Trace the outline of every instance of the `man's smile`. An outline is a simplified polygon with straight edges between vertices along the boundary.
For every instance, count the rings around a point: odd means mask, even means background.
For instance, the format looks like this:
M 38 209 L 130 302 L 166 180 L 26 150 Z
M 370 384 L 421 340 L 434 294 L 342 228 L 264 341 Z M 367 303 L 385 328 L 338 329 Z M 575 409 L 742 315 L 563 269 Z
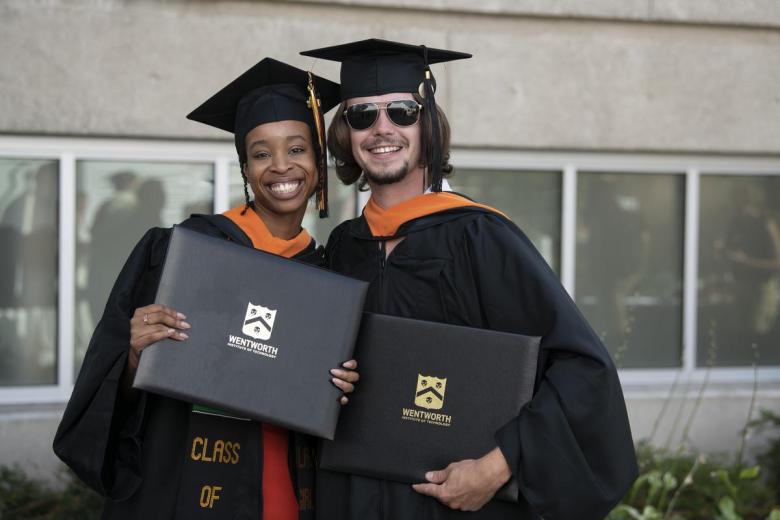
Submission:
M 377 146 L 379 147 L 369 148 L 369 151 L 373 154 L 377 155 L 386 154 L 398 151 L 402 148 L 399 146 Z

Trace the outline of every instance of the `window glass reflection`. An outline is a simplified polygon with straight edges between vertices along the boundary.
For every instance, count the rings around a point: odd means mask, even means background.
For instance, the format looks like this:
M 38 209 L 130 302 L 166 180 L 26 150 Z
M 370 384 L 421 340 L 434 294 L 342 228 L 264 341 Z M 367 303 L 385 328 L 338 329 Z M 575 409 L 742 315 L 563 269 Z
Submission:
M 684 179 L 682 175 L 664 175 L 588 173 L 579 172 L 578 177 L 576 274 L 576 302 L 611 352 L 618 366 L 624 368 L 680 367 L 682 326 L 682 288 L 684 200 Z
M 58 245 L 58 162 L 47 160 L 13 159 L 0 159 L 0 286 L 0 382 L 1 386 L 56 384 Z
M 453 191 L 461 193 L 481 203 L 494 207 L 509 216 L 528 237 L 553 269 L 559 273 L 561 214 L 561 174 L 557 172 L 542 172 L 495 170 L 475 170 L 458 168 L 448 180 Z
M 697 360 L 701 367 L 711 358 L 716 366 L 748 366 L 753 364 L 755 343 L 761 365 L 780 365 L 780 177 L 776 176 L 701 176 L 700 226 L 698 341 Z
M 77 372 L 92 333 L 102 314 L 107 297 L 119 272 L 134 246 L 149 228 L 157 226 L 167 227 L 180 222 L 193 213 L 213 213 L 213 169 L 211 164 L 197 164 L 103 161 L 78 161 L 77 166 L 77 230 L 75 340 L 75 363 Z
M 339 224 L 345 220 L 354 218 L 356 214 L 356 205 L 357 199 L 355 186 L 345 186 L 336 176 L 335 167 L 331 165 L 328 169 L 329 213 L 329 217 L 324 219 L 319 218 L 319 214 L 316 206 L 316 197 L 310 198 L 302 224 L 305 229 L 312 235 L 318 244 L 325 245 L 331 231 Z M 238 163 L 232 163 L 230 172 L 229 203 L 231 208 L 245 203 L 245 198 L 243 181 Z M 251 187 L 249 187 L 249 198 L 253 199 Z

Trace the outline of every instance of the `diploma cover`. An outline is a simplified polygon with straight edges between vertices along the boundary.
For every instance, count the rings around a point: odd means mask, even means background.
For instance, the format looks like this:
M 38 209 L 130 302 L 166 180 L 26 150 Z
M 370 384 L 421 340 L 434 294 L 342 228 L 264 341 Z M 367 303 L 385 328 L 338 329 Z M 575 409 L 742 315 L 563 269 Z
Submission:
M 329 370 L 351 358 L 360 321 L 367 283 L 300 262 L 257 250 L 180 227 L 174 227 L 155 301 L 184 313 L 192 326 L 185 341 L 163 340 L 144 349 L 135 378 L 134 387 L 192 403 L 197 403 L 320 437 L 333 438 L 340 408 L 339 399 L 341 391 L 331 384 Z
M 367 313 L 361 326 L 355 353 L 361 378 L 340 418 L 334 441 L 323 441 L 320 456 L 320 468 L 407 483 L 423 483 L 426 471 L 444 469 L 450 462 L 481 457 L 496 446 L 494 434 L 510 420 L 518 415 L 523 405 L 532 398 L 540 338 L 480 329 Z M 513 477 L 497 494 L 497 498 L 518 502 L 518 488 Z

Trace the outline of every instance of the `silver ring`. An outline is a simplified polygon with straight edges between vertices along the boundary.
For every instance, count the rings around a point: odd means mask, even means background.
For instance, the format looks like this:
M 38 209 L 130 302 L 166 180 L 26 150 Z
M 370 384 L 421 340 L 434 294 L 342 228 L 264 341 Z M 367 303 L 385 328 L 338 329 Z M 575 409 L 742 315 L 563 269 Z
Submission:
M 146 324 L 148 324 L 148 314 L 144 314 L 143 321 Z

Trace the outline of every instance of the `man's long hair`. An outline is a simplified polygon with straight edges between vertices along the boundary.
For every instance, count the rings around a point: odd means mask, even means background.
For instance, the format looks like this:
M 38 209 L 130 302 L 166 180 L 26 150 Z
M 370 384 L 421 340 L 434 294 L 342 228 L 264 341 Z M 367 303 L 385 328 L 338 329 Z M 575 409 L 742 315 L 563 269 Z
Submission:
M 336 172 L 340 180 L 348 186 L 357 182 L 359 190 L 364 190 L 367 182 L 361 168 L 352 155 L 350 136 L 350 129 L 343 115 L 344 111 L 347 107 L 346 102 L 341 102 L 328 129 L 327 138 L 327 146 L 335 162 Z M 437 104 L 436 108 L 439 122 L 439 132 L 441 136 L 441 156 L 442 160 L 441 169 L 443 176 L 448 176 L 454 169 L 449 162 L 450 156 L 450 127 L 445 114 Z M 432 132 L 432 124 L 430 116 L 423 111 L 420 115 L 421 133 L 421 163 L 424 168 L 428 163 L 429 147 L 425 144 L 430 142 Z M 413 94 L 414 99 L 421 105 L 423 100 L 419 95 Z

